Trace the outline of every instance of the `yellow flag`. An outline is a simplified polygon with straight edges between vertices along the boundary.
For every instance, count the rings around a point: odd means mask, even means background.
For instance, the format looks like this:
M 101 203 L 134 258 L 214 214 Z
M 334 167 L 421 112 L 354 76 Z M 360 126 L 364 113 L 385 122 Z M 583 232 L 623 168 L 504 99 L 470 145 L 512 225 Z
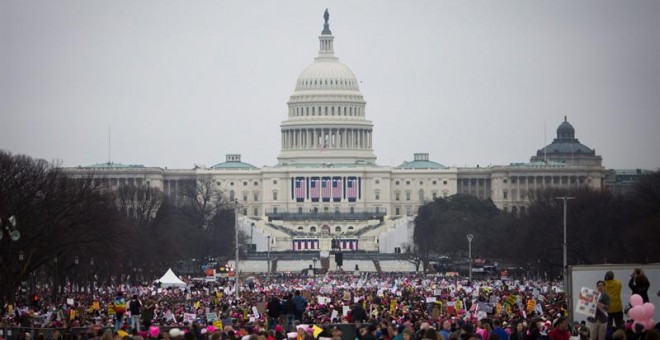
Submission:
M 319 334 L 323 332 L 323 329 L 316 325 L 313 325 L 313 334 L 314 338 L 317 338 Z
M 217 329 L 221 330 L 223 329 L 223 325 L 221 320 L 217 320 L 213 322 L 213 326 Z
M 199 309 L 201 304 L 200 303 L 199 301 L 198 301 L 193 304 L 193 305 L 195 309 Z

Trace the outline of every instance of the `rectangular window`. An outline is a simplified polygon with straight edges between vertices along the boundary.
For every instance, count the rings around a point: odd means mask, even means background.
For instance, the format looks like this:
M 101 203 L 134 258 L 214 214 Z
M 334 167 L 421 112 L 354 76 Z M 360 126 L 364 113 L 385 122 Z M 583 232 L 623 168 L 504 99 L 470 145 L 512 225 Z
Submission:
M 432 198 L 435 200 L 437 197 L 437 193 L 433 192 L 432 194 Z
M 376 192 L 375 195 L 375 200 L 379 200 L 380 198 L 379 192 Z
M 247 216 L 247 208 L 243 208 L 243 212 L 242 213 L 243 215 Z
M 254 200 L 256 203 L 259 199 L 258 200 L 259 195 L 258 193 L 254 193 Z
M 401 183 L 399 181 L 395 181 L 395 185 L 399 185 Z
M 273 191 L 272 196 L 273 196 L 273 200 L 277 200 L 278 198 L 278 193 L 277 191 Z
M 375 184 L 379 184 L 380 182 L 377 178 L 375 181 Z
M 254 186 L 258 186 L 258 181 L 254 181 L 253 184 Z
M 432 185 L 436 185 L 437 183 L 436 179 L 435 181 L 434 179 L 432 182 Z
M 301 214 L 303 213 L 303 208 L 302 207 L 298 207 L 298 213 Z
M 258 216 L 259 214 L 259 210 L 258 208 L 254 208 L 254 216 Z
M 400 200 L 400 193 L 396 192 L 398 193 L 395 193 L 395 200 L 398 201 Z
M 406 185 L 410 185 L 410 181 L 406 181 Z
M 247 180 L 246 182 L 245 180 L 243 183 L 243 186 L 247 186 L 248 184 Z
M 410 201 L 411 197 L 411 196 L 410 192 L 406 192 L 406 200 L 409 201 Z
M 506 191 L 503 192 L 503 197 L 504 199 L 508 199 L 508 192 Z
M 273 214 L 277 214 L 278 210 L 277 207 L 274 207 L 273 210 Z
M 444 179 L 443 184 L 446 185 L 447 183 L 446 179 L 445 181 Z
M 244 194 L 243 197 L 243 201 L 246 202 L 248 201 L 248 197 L 247 194 Z
M 395 209 L 395 215 L 400 215 L 400 209 L 401 208 L 397 207 Z
M 277 185 L 277 180 L 273 180 L 273 185 Z

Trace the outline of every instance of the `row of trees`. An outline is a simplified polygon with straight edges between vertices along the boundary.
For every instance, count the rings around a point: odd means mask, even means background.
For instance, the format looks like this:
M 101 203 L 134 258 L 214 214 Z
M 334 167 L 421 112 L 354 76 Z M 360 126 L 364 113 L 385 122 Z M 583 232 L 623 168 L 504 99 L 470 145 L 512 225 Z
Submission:
M 114 279 L 149 280 L 161 275 L 167 268 L 180 259 L 229 258 L 234 249 L 234 208 L 222 200 L 222 193 L 215 189 L 210 178 L 201 178 L 186 185 L 181 196 L 172 201 L 159 190 L 145 186 L 125 186 L 115 190 L 105 187 L 103 182 L 93 176 L 73 178 L 56 165 L 22 155 L 14 155 L 0 150 L 0 218 L 6 226 L 10 217 L 15 215 L 17 222 L 16 229 L 22 234 L 16 242 L 8 236 L 8 230 L 2 230 L 4 236 L 0 240 L 0 305 L 7 300 L 13 300 L 15 291 L 23 283 L 29 283 L 34 290 L 36 284 L 46 282 L 62 288 L 67 281 L 86 286 L 107 283 Z
M 567 218 L 567 234 L 568 264 L 625 263 L 647 263 L 660 261 L 660 171 L 641 178 L 632 194 L 617 197 L 606 191 L 583 188 L 568 191 L 555 189 L 537 192 L 532 204 L 525 213 L 517 215 L 497 209 L 490 200 L 481 200 L 473 196 L 459 194 L 446 198 L 439 198 L 421 207 L 415 220 L 414 238 L 419 256 L 425 266 L 437 255 L 467 256 L 468 242 L 465 235 L 473 233 L 472 256 L 494 259 L 521 266 L 531 264 L 542 267 L 541 271 L 554 275 L 560 275 L 563 258 L 563 201 L 556 199 L 562 196 L 570 196 L 575 198 L 568 201 Z

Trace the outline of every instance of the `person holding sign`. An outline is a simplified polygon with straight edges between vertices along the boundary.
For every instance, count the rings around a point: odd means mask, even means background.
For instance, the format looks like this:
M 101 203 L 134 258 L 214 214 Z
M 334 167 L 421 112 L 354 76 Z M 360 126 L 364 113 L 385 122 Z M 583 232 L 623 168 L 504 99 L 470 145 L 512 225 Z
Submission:
M 590 333 L 591 335 L 591 340 L 605 340 L 607 331 L 608 311 L 610 304 L 610 299 L 609 295 L 605 291 L 605 282 L 600 279 L 597 283 L 597 289 L 600 294 L 597 304 L 597 308 L 595 316 L 593 320 Z

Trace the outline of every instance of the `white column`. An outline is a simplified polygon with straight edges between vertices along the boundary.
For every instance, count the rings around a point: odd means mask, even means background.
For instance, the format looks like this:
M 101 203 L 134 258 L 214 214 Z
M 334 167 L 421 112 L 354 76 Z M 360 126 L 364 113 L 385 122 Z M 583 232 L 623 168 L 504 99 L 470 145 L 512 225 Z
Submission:
M 310 148 L 310 139 L 311 139 L 310 135 L 310 131 L 309 129 L 305 129 L 305 148 L 308 149 Z

